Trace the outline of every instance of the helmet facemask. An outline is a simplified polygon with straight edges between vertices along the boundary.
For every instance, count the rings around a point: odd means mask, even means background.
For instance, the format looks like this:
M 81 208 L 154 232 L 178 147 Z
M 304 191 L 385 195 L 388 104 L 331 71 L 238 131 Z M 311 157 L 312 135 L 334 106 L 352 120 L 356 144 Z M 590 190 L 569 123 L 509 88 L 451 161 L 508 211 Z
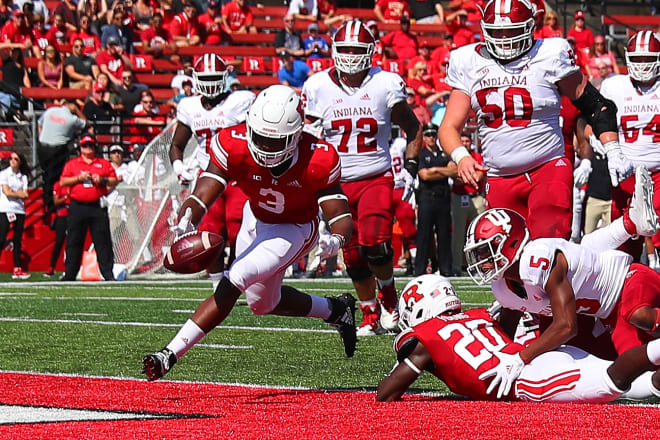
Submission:
M 374 44 L 369 42 L 369 44 L 357 42 L 346 43 L 340 42 L 333 42 L 332 50 L 333 52 L 333 60 L 335 65 L 338 70 L 346 74 L 356 74 L 361 72 L 370 68 L 372 63 L 372 58 L 374 51 Z M 346 50 L 348 48 L 359 48 L 361 53 L 347 53 L 341 51 Z
M 301 130 L 288 134 L 258 132 L 248 124 L 247 127 L 247 139 L 249 150 L 254 160 L 261 166 L 269 168 L 273 168 L 283 163 L 292 157 L 296 150 L 302 131 Z
M 481 26 L 487 49 L 491 55 L 499 60 L 508 61 L 517 58 L 528 51 L 532 47 L 533 39 L 532 35 L 535 24 L 533 17 L 522 23 L 510 23 L 508 17 L 504 17 L 497 23 L 491 24 L 487 23 L 482 20 Z M 507 31 L 517 31 L 514 36 L 500 36 L 501 33 Z
M 630 77 L 639 82 L 646 83 L 652 81 L 660 75 L 660 53 L 644 53 L 636 52 L 631 55 L 627 50 L 625 54 L 626 59 L 626 63 Z M 639 60 L 639 58 L 643 58 L 646 60 Z
M 468 275 L 479 285 L 484 285 L 495 279 L 499 279 L 503 274 L 513 263 L 501 252 L 506 238 L 503 234 L 497 234 L 487 239 L 481 240 L 477 243 L 468 241 L 464 249 L 466 258 Z
M 223 92 L 225 87 L 225 82 L 228 72 L 227 70 L 220 72 L 215 72 L 203 73 L 194 71 L 193 75 L 195 82 L 195 88 L 201 95 L 209 99 L 215 98 Z

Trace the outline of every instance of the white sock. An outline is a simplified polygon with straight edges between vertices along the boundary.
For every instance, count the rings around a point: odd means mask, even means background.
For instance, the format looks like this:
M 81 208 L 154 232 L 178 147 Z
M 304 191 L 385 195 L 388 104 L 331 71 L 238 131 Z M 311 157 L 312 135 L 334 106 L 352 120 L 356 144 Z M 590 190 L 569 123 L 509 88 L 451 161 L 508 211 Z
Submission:
M 181 357 L 206 335 L 203 331 L 195 322 L 190 319 L 189 318 L 176 335 L 166 347 L 174 353 L 178 359 Z
M 374 311 L 377 309 L 378 305 L 376 298 L 373 298 L 373 299 L 365 301 L 359 301 L 359 304 L 362 309 L 368 309 L 372 311 Z
M 652 378 L 653 372 L 647 371 L 635 379 L 632 383 L 629 389 L 624 392 L 621 396 L 621 398 L 639 401 L 648 399 L 656 395 L 660 397 L 660 391 L 656 390 L 652 383 Z
M 654 251 L 653 253 L 647 254 L 649 263 L 649 266 L 654 266 L 657 262 L 657 257 Z
M 311 308 L 309 312 L 306 316 L 320 318 L 326 320 L 330 317 L 331 313 L 331 304 L 329 299 L 320 297 L 315 295 L 310 295 L 312 302 Z
M 660 365 L 660 339 L 656 339 L 651 341 L 647 345 L 647 355 L 650 362 L 655 365 Z
M 610 225 L 598 229 L 582 237 L 581 245 L 589 248 L 597 252 L 615 249 L 632 237 L 625 229 L 622 217 L 615 219 Z

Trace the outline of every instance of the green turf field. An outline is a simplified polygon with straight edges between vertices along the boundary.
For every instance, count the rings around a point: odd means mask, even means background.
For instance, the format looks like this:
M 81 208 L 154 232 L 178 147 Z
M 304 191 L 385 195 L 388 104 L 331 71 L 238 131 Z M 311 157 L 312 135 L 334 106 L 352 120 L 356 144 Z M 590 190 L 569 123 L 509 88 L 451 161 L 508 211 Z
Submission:
M 0 288 L 0 334 L 4 343 L 0 346 L 0 370 L 141 378 L 141 359 L 146 354 L 162 348 L 171 338 L 203 299 L 210 295 L 210 280 L 190 281 L 173 279 L 165 281 L 132 281 L 109 283 L 3 282 Z M 166 377 L 175 380 L 205 381 L 291 387 L 295 386 L 329 389 L 372 389 L 393 364 L 392 335 L 361 337 L 355 357 L 346 359 L 338 334 L 319 319 L 254 316 L 242 297 L 227 320 L 207 336 L 182 359 Z M 319 279 L 315 280 L 288 280 L 284 282 L 318 295 L 333 295 L 353 290 L 348 279 Z M 489 291 L 475 286 L 469 279 L 454 279 L 454 284 L 466 308 L 486 306 L 492 301 Z M 414 389 L 447 393 L 446 387 L 430 375 L 423 375 Z M 400 290 L 409 279 L 398 278 L 397 285 Z M 42 274 L 34 273 L 32 279 L 39 279 Z

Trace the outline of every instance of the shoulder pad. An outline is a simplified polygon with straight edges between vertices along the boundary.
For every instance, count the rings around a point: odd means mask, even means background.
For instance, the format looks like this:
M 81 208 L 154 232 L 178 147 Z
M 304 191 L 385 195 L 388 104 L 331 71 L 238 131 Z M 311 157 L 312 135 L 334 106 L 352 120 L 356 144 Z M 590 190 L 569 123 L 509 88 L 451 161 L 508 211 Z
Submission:
M 520 274 L 521 280 L 525 283 L 544 288 L 554 264 L 555 255 L 557 250 L 556 246 L 552 246 L 552 239 L 548 239 L 541 238 L 532 241 L 525 246 L 520 258 Z

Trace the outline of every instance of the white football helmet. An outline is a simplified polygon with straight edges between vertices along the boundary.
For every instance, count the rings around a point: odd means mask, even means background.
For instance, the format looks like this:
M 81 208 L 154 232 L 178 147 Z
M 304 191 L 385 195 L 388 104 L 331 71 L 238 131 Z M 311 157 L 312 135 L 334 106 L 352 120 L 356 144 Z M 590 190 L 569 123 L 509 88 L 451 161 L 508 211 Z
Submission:
M 528 51 L 532 47 L 536 10 L 529 0 L 490 0 L 482 11 L 481 26 L 488 52 L 499 60 L 506 61 L 514 59 Z
M 332 57 L 335 65 L 338 70 L 346 74 L 355 74 L 361 72 L 370 68 L 372 64 L 372 58 L 375 48 L 375 40 L 370 30 L 360 20 L 354 19 L 343 24 L 333 36 L 332 49 Z M 360 53 L 348 53 L 351 51 Z
M 278 166 L 293 156 L 298 146 L 304 123 L 302 105 L 299 95 L 292 88 L 282 85 L 273 85 L 261 91 L 248 110 L 246 118 L 248 148 L 253 158 L 259 165 L 270 168 Z
M 637 81 L 645 83 L 651 81 L 660 76 L 660 40 L 657 34 L 649 30 L 644 31 L 640 31 L 630 38 L 625 51 L 626 64 L 629 72 L 630 77 Z
M 215 98 L 221 94 L 225 87 L 225 81 L 228 74 L 231 69 L 226 64 L 224 60 L 217 54 L 207 53 L 200 57 L 194 65 L 193 76 L 196 90 L 203 96 L 209 99 Z
M 406 285 L 399 300 L 399 310 L 400 316 L 399 323 L 399 327 L 404 330 L 446 312 L 451 311 L 460 312 L 462 307 L 461 302 L 449 280 L 443 276 L 432 274 L 426 274 L 415 278 Z

